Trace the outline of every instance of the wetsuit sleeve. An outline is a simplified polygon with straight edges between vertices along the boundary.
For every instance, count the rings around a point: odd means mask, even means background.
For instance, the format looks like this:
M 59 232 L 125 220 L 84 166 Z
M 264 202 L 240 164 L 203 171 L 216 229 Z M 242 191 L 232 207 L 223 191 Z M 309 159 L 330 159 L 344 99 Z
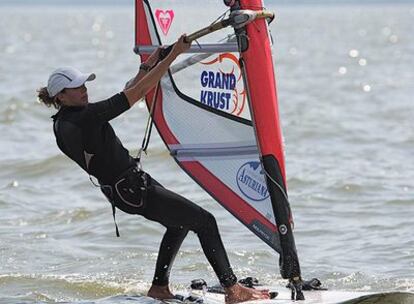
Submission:
M 122 92 L 121 92 L 105 100 L 99 102 L 88 104 L 87 110 L 88 116 L 91 115 L 97 120 L 103 122 L 109 121 L 118 116 L 130 108 L 126 95 Z

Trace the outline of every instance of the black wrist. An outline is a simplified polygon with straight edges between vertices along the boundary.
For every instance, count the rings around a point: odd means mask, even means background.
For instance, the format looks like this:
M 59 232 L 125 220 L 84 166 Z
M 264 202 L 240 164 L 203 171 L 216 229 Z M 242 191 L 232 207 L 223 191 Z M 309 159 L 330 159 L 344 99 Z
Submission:
M 149 64 L 145 63 L 143 63 L 141 64 L 139 69 L 146 72 L 150 71 L 152 68 Z

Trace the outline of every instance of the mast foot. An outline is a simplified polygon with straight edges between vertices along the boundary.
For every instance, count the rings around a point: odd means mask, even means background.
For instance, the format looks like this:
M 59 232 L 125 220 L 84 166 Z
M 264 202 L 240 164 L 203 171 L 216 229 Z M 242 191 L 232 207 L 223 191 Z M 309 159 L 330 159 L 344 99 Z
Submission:
M 287 287 L 291 289 L 291 300 L 296 300 L 294 301 L 301 300 L 305 300 L 305 298 L 302 290 L 303 284 L 302 278 L 300 277 L 295 277 L 290 279 L 289 278 L 289 283 Z

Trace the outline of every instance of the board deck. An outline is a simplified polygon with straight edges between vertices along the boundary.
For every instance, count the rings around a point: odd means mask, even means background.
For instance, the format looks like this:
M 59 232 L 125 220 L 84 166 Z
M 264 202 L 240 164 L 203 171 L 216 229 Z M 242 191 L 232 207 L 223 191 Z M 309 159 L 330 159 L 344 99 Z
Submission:
M 414 293 L 402 292 L 369 293 L 356 291 L 332 291 L 328 290 L 314 291 L 304 291 L 305 301 L 292 301 L 290 297 L 290 291 L 286 290 L 286 291 L 283 290 L 278 292 L 278 296 L 272 300 L 260 300 L 243 302 L 247 304 L 257 304 L 261 303 L 278 304 L 292 303 L 305 304 L 382 304 L 410 304 L 414 303 Z M 205 293 L 203 304 L 220 304 L 224 303 L 224 296 L 220 294 L 210 293 Z M 275 290 L 274 288 L 270 288 L 270 290 Z
M 242 303 L 249 304 L 290 304 L 294 303 L 299 304 L 410 304 L 414 303 L 414 293 L 408 292 L 394 292 L 370 293 L 355 291 L 337 291 L 327 290 L 321 291 L 304 291 L 306 300 L 302 301 L 294 301 L 290 300 L 290 292 L 287 290 L 278 290 L 279 294 L 274 300 L 260 300 L 245 302 Z M 123 295 L 119 295 L 94 301 L 88 301 L 87 304 L 107 304 L 111 303 L 122 304 L 129 304 L 133 303 L 146 304 L 162 303 L 173 304 L 185 304 L 196 303 L 189 301 L 170 300 L 162 301 L 143 296 Z M 194 291 L 190 294 L 203 296 L 202 304 L 224 304 L 224 294 L 206 293 L 204 297 L 201 291 Z M 189 295 L 188 291 L 177 292 L 177 294 L 181 294 L 185 296 Z M 276 290 L 274 288 L 270 290 Z

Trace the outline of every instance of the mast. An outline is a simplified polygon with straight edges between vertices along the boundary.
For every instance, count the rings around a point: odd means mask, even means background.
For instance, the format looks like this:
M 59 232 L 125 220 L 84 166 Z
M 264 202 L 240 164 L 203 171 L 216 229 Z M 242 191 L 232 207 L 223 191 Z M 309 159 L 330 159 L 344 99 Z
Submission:
M 279 117 L 277 93 L 270 38 L 266 20 L 258 20 L 240 29 L 236 29 L 241 56 L 240 61 L 244 71 L 245 85 L 248 91 L 250 108 L 262 165 L 266 176 L 266 181 L 270 195 L 279 235 L 281 248 L 279 264 L 282 277 L 289 280 L 293 283 L 301 281 L 301 272 L 292 227 L 292 216 L 287 194 L 283 141 Z M 231 10 L 241 9 L 262 10 L 263 6 L 262 0 L 244 0 L 226 1 L 232 3 Z

